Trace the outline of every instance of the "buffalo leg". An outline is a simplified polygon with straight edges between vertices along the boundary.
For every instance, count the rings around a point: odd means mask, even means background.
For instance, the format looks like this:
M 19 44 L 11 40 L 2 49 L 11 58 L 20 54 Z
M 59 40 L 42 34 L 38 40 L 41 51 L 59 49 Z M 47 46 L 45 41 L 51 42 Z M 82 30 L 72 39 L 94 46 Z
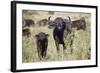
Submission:
M 67 49 L 66 48 L 64 41 L 63 44 L 63 50 Z
M 46 49 L 44 52 L 44 57 L 46 57 L 47 53 L 46 54 Z
M 38 56 L 41 61 L 42 56 L 41 58 L 41 51 L 42 50 L 38 49 Z
M 59 44 L 56 42 L 55 42 L 57 50 L 58 53 L 59 51 Z

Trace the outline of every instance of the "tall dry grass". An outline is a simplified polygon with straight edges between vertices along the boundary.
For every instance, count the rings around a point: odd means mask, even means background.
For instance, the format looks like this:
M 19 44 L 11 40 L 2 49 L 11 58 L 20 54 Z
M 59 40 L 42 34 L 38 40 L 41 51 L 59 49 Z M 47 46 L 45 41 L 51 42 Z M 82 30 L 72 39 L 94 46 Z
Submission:
M 38 55 L 36 45 L 36 40 L 35 35 L 39 33 L 40 32 L 44 32 L 49 34 L 48 40 L 49 40 L 48 44 L 47 55 L 45 59 L 43 60 L 46 61 L 56 61 L 71 60 L 86 60 L 90 57 L 91 57 L 90 53 L 92 52 L 88 49 L 91 48 L 91 44 L 90 46 L 91 40 L 90 42 L 91 38 L 91 33 L 90 29 L 91 25 L 90 27 L 91 23 L 91 15 L 87 13 L 73 13 L 67 12 L 65 13 L 61 12 L 63 13 L 59 12 L 54 12 L 52 16 L 55 17 L 61 16 L 64 17 L 70 16 L 72 20 L 76 20 L 80 18 L 80 17 L 84 17 L 86 21 L 87 25 L 86 23 L 87 26 L 86 31 L 80 30 L 76 30 L 74 29 L 72 33 L 68 35 L 65 39 L 65 43 L 67 48 L 66 48 L 65 52 L 63 52 L 62 45 L 60 45 L 60 51 L 58 54 L 57 52 L 55 44 L 53 37 L 53 29 L 49 29 L 48 26 L 49 25 L 42 27 L 44 26 L 39 27 L 41 26 L 38 26 L 38 24 L 34 24 L 36 25 L 29 28 L 31 31 L 31 36 L 28 38 L 24 36 L 22 36 L 22 62 L 38 62 L 40 61 Z M 23 13 L 23 18 L 26 19 L 30 18 L 36 22 L 41 19 L 45 18 L 49 18 L 47 17 L 52 15 L 47 13 L 49 12 L 44 11 L 46 12 L 40 11 L 36 11 L 39 13 L 35 14 L 30 11 L 27 11 L 27 15 L 26 13 Z M 71 53 L 70 41 L 73 40 L 73 46 L 72 44 L 73 52 Z M 74 33 L 75 37 L 73 37 L 75 38 L 71 37 Z M 31 12 L 31 15 L 30 13 Z

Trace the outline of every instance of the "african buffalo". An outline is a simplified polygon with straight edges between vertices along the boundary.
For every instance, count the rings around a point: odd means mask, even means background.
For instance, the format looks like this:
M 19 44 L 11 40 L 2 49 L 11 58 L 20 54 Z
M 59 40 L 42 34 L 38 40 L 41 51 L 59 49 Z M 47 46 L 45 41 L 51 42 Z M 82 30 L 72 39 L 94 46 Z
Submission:
M 40 59 L 41 60 L 46 57 L 46 55 L 48 44 L 48 36 L 50 35 L 43 33 L 45 32 L 42 32 L 38 33 L 36 36 L 35 34 L 37 47 L 38 53 L 38 55 Z
M 77 30 L 83 29 L 84 31 L 86 28 L 86 23 L 85 18 L 80 18 L 82 19 L 72 21 L 72 26 L 71 24 L 72 28 L 77 28 Z
M 39 26 L 44 26 L 48 24 L 48 20 L 46 19 L 41 19 L 43 20 L 38 21 Z
M 22 22 L 22 27 L 24 28 L 25 27 L 29 27 L 35 24 L 35 22 L 31 19 L 24 19 Z
M 63 46 L 63 50 L 67 49 L 66 48 L 64 41 L 64 37 L 65 31 L 66 29 L 67 34 L 71 29 L 71 25 L 70 27 L 71 23 L 70 17 L 67 17 L 70 19 L 66 19 L 66 20 L 61 17 L 58 17 L 54 19 L 56 20 L 52 21 L 53 23 L 54 24 L 50 24 L 54 26 L 53 33 L 53 35 L 55 42 L 58 53 L 59 51 L 59 44 L 62 44 Z

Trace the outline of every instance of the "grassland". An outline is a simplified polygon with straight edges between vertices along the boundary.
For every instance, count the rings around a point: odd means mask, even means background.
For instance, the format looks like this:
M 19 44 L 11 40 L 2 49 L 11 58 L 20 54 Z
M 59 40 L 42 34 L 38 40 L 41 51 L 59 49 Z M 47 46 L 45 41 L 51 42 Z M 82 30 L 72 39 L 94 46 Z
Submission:
M 38 24 L 34 24 L 36 25 L 29 28 L 31 31 L 31 36 L 28 38 L 24 36 L 22 36 L 22 62 L 28 63 L 31 62 L 38 62 L 40 61 L 38 55 L 36 45 L 36 40 L 35 35 L 40 32 L 44 32 L 49 34 L 48 40 L 49 40 L 48 44 L 47 55 L 45 59 L 43 60 L 46 61 L 60 61 L 67 60 L 65 61 L 70 60 L 86 60 L 91 57 L 91 51 L 89 49 L 91 48 L 91 44 L 90 41 L 91 43 L 90 39 L 91 40 L 90 36 L 91 38 L 90 23 L 91 25 L 90 19 L 91 21 L 91 15 L 88 13 L 75 13 L 65 12 L 67 13 L 56 12 L 53 14 L 48 14 L 48 12 L 39 11 L 35 13 L 33 10 L 32 12 L 31 11 L 27 12 L 27 14 L 25 13 L 23 13 L 23 18 L 26 19 L 30 18 L 36 22 L 41 19 L 44 18 L 48 18 L 48 16 L 52 16 L 57 17 L 59 16 L 64 17 L 70 16 L 72 20 L 76 20 L 80 18 L 80 17 L 84 17 L 86 21 L 86 27 L 87 25 L 86 31 L 80 30 L 73 30 L 73 33 L 70 34 L 65 38 L 65 43 L 67 48 L 66 48 L 65 52 L 63 52 L 62 45 L 60 45 L 60 51 L 58 54 L 57 52 L 55 44 L 52 33 L 53 31 L 53 30 L 48 28 L 48 25 L 39 27 Z M 73 39 L 73 46 L 72 44 L 73 49 L 73 53 L 71 55 L 70 40 Z M 73 38 L 71 38 L 71 35 L 73 34 L 76 36 Z M 34 12 L 33 14 L 31 13 Z

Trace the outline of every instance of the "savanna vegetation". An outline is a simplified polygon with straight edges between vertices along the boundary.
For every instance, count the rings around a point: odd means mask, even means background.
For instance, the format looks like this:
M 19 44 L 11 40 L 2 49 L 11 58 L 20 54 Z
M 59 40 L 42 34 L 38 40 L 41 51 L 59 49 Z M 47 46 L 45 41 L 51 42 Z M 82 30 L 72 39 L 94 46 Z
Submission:
M 61 12 L 45 11 L 35 11 L 27 10 L 23 10 L 22 19 L 31 19 L 35 21 L 35 25 L 30 27 L 26 27 L 30 29 L 31 35 L 32 36 L 26 37 L 27 36 L 22 36 L 22 62 L 28 63 L 31 62 L 38 62 L 40 61 L 38 56 L 36 44 L 36 39 L 35 35 L 39 33 L 40 32 L 44 32 L 49 34 L 48 41 L 49 41 L 48 44 L 47 55 L 45 59 L 43 60 L 46 61 L 62 61 L 67 60 L 65 61 L 70 60 L 86 60 L 91 58 L 91 31 L 90 32 L 91 28 L 90 29 L 91 25 L 91 14 L 87 13 L 67 12 Z M 42 19 L 48 18 L 50 16 L 54 17 L 52 19 L 52 20 L 57 17 L 61 17 L 64 18 L 68 16 L 70 16 L 72 21 L 74 20 L 81 19 L 79 18 L 84 17 L 86 21 L 86 28 L 85 32 L 84 30 L 79 30 L 73 29 L 72 33 L 68 34 L 66 38 L 65 37 L 66 50 L 63 52 L 62 46 L 60 46 L 60 51 L 58 54 L 57 52 L 55 44 L 52 33 L 53 33 L 53 29 L 49 29 L 48 27 L 48 23 L 46 26 L 39 26 L 37 22 Z M 72 39 L 73 40 L 73 44 L 72 46 L 73 50 L 72 54 L 71 51 L 70 44 Z M 76 36 L 72 37 L 73 33 Z

